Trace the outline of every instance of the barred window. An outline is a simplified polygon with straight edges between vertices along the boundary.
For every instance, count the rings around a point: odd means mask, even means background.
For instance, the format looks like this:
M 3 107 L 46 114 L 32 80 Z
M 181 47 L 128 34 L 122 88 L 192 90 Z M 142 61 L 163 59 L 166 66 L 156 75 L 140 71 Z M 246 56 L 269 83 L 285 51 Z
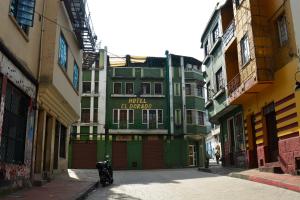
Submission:
M 59 57 L 58 55 L 59 63 L 60 67 L 64 70 L 67 71 L 67 60 L 68 48 L 67 43 L 63 35 L 61 33 L 59 40 Z
M 29 102 L 29 97 L 27 96 L 20 90 L 14 86 L 9 82 L 8 82 L 6 90 L 5 105 L 4 112 L 3 127 L 3 131 L 1 140 L 0 153 L 0 160 L 9 163 L 20 164 L 24 164 L 24 154 L 26 134 L 27 119 Z
M 281 47 L 287 44 L 288 40 L 288 32 L 286 18 L 284 15 L 281 15 L 277 20 L 278 31 L 280 44 Z

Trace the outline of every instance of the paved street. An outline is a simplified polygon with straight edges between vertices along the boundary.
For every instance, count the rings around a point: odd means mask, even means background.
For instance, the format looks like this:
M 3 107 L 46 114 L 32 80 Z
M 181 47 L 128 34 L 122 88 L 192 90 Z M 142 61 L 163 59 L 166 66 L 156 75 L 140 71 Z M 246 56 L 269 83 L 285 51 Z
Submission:
M 262 184 L 226 176 L 222 176 L 198 171 L 195 169 L 179 169 L 177 170 L 164 170 L 142 171 L 118 171 L 114 173 L 115 182 L 113 185 L 105 188 L 100 187 L 96 190 L 92 192 L 88 198 L 90 200 L 131 199 L 154 200 L 174 200 L 189 199 L 213 200 L 217 199 L 222 200 L 232 200 L 236 199 L 241 200 L 251 200 L 255 199 L 272 200 L 300 200 L 300 193 Z

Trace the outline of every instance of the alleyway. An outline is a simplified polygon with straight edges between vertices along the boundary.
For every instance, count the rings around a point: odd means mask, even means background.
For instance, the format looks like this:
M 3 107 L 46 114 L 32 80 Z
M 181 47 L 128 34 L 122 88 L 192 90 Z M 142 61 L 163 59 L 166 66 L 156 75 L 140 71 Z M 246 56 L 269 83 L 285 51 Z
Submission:
M 143 171 L 119 171 L 115 173 L 115 182 L 112 186 L 104 188 L 100 187 L 89 195 L 88 200 L 111 199 L 118 199 L 167 200 L 180 200 L 184 199 L 189 200 L 197 199 L 206 200 L 214 199 L 231 200 L 235 199 L 244 200 L 262 199 L 267 200 L 300 200 L 300 193 L 295 192 L 279 188 L 239 179 L 202 172 L 200 172 L 195 169 L 177 169 L 175 170 L 165 170 Z

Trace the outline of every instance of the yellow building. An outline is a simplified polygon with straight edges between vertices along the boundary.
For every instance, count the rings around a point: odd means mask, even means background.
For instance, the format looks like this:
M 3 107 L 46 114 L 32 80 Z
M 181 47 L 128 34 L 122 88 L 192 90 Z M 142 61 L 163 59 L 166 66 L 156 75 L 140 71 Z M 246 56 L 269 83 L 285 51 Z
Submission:
M 248 167 L 256 167 L 257 165 L 261 168 L 282 171 L 288 173 L 295 174 L 299 170 L 300 144 L 299 128 L 300 118 L 300 95 L 295 89 L 295 76 L 299 62 L 295 33 L 293 16 L 291 10 L 291 3 L 295 0 L 236 0 L 234 4 L 234 15 L 235 33 L 231 40 L 225 47 L 225 56 L 228 80 L 228 84 L 229 100 L 230 104 L 239 104 L 243 107 L 248 163 Z
M 79 79 L 81 71 L 83 52 L 93 52 L 95 45 L 95 36 L 92 31 L 85 9 L 85 1 L 63 0 L 0 0 L 0 19 L 1 23 L 0 36 L 0 92 L 1 96 L 0 117 L 0 147 L 1 151 L 0 158 L 0 181 L 4 184 L 2 188 L 19 187 L 29 184 L 30 179 L 39 182 L 43 179 L 51 179 L 53 175 L 67 169 L 68 149 L 70 134 L 70 126 L 79 119 L 80 113 Z

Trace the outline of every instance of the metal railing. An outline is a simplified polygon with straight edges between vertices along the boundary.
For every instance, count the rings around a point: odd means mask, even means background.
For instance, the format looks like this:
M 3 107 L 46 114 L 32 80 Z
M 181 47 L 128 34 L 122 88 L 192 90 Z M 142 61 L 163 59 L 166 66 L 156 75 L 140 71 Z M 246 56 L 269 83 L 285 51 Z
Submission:
M 227 44 L 228 46 L 228 44 L 234 36 L 235 32 L 235 23 L 233 19 L 230 24 L 227 28 L 223 35 L 223 39 L 225 47 Z
M 227 87 L 229 96 L 235 91 L 238 89 L 241 83 L 240 73 L 238 73 L 229 83 L 228 81 Z

